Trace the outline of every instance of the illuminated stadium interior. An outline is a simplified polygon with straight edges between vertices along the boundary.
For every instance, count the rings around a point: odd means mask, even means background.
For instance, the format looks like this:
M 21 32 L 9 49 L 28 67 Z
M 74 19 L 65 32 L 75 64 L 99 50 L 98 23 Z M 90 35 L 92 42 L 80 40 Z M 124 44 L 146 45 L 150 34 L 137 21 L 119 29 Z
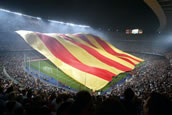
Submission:
M 172 115 L 171 107 L 172 103 L 172 10 L 172 1 L 170 0 L 84 0 L 10 0 L 0 1 L 0 115 L 36 115 L 40 114 L 51 115 L 71 115 L 77 114 L 80 115 L 100 114 L 139 115 Z

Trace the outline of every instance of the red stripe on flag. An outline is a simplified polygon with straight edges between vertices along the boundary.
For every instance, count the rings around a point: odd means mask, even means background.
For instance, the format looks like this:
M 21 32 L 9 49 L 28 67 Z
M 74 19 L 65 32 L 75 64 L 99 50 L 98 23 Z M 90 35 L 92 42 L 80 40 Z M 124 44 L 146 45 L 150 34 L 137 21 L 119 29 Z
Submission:
M 130 58 L 138 62 L 142 62 L 141 61 L 134 58 L 125 54 L 122 54 L 118 53 L 112 49 L 112 48 L 108 46 L 108 43 L 107 45 L 104 41 L 99 38 L 95 36 L 94 37 L 99 44 L 108 52 L 113 55 L 117 56 L 121 56 Z
M 109 65 L 118 69 L 122 71 L 131 71 L 132 69 L 125 66 L 119 63 L 104 56 L 97 51 L 83 44 L 77 42 L 71 39 L 70 38 L 70 37 L 63 35 L 63 36 L 65 39 L 70 41 L 71 42 L 84 49 L 89 53 L 101 61 L 107 64 L 108 65 Z
M 70 65 L 75 68 L 80 70 L 84 72 L 92 74 L 105 80 L 110 81 L 112 80 L 112 76 L 116 76 L 116 75 L 106 70 L 94 67 L 89 66 L 82 63 L 69 52 L 59 41 L 49 36 L 44 35 L 40 34 L 38 34 L 38 35 L 43 42 L 46 46 L 51 52 L 54 56 L 62 61 L 67 64 Z

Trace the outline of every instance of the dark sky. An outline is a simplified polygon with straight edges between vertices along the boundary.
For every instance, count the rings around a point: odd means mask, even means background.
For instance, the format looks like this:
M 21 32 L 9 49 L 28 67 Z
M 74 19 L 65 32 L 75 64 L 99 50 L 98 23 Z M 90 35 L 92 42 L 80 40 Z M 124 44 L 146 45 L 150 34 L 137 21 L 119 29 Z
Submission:
M 5 1 L 0 1 L 0 6 L 1 8 L 10 9 L 8 10 L 19 12 L 30 15 L 35 16 L 41 17 L 45 19 L 50 19 L 62 21 L 67 22 L 72 22 L 78 24 L 88 25 L 96 29 L 101 28 L 106 30 L 110 29 L 114 30 L 118 29 L 120 30 L 124 30 L 127 28 L 139 28 L 149 32 L 154 31 L 158 28 L 159 24 L 159 22 L 157 18 L 152 11 L 143 1 L 144 0 L 3 0 Z

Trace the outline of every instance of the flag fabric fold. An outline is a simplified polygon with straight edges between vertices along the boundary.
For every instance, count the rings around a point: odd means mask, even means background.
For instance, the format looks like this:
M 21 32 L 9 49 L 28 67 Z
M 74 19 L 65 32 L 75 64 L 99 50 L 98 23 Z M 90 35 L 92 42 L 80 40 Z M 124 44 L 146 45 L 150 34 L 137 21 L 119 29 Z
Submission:
M 138 64 L 144 60 L 141 59 L 130 54 L 124 52 L 116 48 L 101 38 L 97 36 L 89 34 L 59 34 L 55 33 L 51 34 L 40 33 L 36 32 L 20 30 L 21 31 L 16 31 L 29 45 L 43 55 L 48 59 L 55 65 L 65 73 L 72 78 L 78 82 L 93 90 L 93 91 L 98 90 L 102 88 L 108 84 L 112 79 L 112 77 L 115 77 L 121 73 L 128 71 L 130 71 L 134 69 L 136 64 Z

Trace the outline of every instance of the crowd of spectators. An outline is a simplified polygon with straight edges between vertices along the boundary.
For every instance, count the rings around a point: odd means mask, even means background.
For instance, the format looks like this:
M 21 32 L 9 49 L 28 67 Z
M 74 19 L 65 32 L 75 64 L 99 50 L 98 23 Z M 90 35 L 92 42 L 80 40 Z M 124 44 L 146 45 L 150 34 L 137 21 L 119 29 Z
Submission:
M 140 41 L 134 40 L 136 41 L 128 41 L 130 40 L 126 41 L 128 40 L 124 41 L 116 41 L 116 42 L 114 41 L 116 40 L 112 41 L 109 43 L 114 43 L 113 45 L 122 50 L 128 52 L 134 52 L 143 53 L 147 53 L 155 55 L 157 54 L 161 55 L 165 55 L 163 54 L 166 52 L 166 48 L 163 43 L 162 46 L 158 46 L 160 45 L 158 43 L 150 42 L 152 41 L 146 42 Z
M 171 65 L 172 65 L 172 52 L 169 52 L 165 54 L 166 58 L 168 59 Z
M 171 111 L 172 87 L 171 83 L 172 79 L 172 70 L 170 66 L 169 61 L 165 58 L 157 58 L 156 56 L 146 55 L 139 55 L 146 60 L 144 64 L 132 72 L 132 78 L 121 85 L 113 87 L 110 93 L 104 95 L 100 95 L 91 93 L 84 91 L 75 92 L 61 88 L 55 87 L 49 84 L 39 81 L 39 83 L 31 76 L 24 72 L 22 65 L 24 58 L 24 54 L 28 54 L 26 55 L 33 58 L 40 58 L 40 55 L 36 54 L 32 52 L 8 52 L 0 54 L 0 114 L 5 115 L 36 115 L 40 114 L 45 115 L 67 115 L 71 114 L 86 115 L 90 114 L 93 115 L 116 114 L 121 115 L 158 115 L 162 114 L 167 115 L 172 115 Z M 15 83 L 5 76 L 3 72 L 3 67 L 5 67 L 7 72 L 12 78 L 16 79 L 19 83 Z
M 152 92 L 154 92 L 154 91 L 159 93 L 166 94 L 170 97 L 172 97 L 172 88 L 171 84 L 172 78 L 172 71 L 170 66 L 166 66 L 170 64 L 169 63 L 168 61 L 165 61 L 161 59 L 158 59 L 154 60 L 146 61 L 144 65 L 136 69 L 132 74 L 132 78 L 128 81 L 119 86 L 117 86 L 112 90 L 112 94 L 116 94 L 121 95 L 123 94 L 122 90 L 123 91 L 129 87 L 130 87 L 134 90 L 136 95 L 141 98 L 144 99 Z

